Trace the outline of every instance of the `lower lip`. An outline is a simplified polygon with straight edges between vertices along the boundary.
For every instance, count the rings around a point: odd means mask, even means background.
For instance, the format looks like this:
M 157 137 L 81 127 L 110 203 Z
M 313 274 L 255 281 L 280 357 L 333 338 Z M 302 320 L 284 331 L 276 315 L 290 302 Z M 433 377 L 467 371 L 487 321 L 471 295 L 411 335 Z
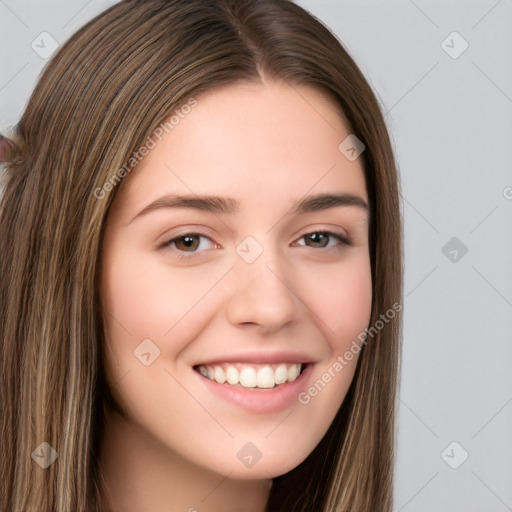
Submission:
M 276 387 L 267 389 L 251 388 L 243 388 L 234 386 L 227 384 L 220 384 L 207 378 L 196 372 L 199 377 L 204 383 L 210 391 L 223 399 L 236 405 L 252 413 L 265 414 L 281 412 L 297 402 L 298 395 L 306 389 L 309 378 L 312 372 L 313 364 L 308 364 L 302 373 L 295 381 L 282 384 Z

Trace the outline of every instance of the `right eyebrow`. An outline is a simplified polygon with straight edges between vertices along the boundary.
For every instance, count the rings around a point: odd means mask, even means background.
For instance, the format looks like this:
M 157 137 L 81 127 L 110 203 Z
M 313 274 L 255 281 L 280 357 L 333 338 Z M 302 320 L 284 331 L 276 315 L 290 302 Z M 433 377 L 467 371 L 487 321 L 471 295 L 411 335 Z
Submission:
M 187 208 L 200 210 L 217 214 L 233 214 L 238 211 L 239 203 L 235 199 L 208 195 L 166 195 L 157 199 L 142 209 L 130 222 L 141 216 L 153 211 L 165 208 Z

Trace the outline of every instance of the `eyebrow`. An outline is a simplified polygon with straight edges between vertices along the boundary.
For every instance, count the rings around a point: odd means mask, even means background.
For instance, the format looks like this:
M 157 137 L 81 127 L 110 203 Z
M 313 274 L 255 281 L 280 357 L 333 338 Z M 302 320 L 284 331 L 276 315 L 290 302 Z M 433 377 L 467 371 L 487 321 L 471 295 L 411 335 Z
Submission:
M 165 195 L 151 203 L 141 210 L 130 222 L 150 212 L 162 209 L 183 208 L 195 209 L 219 215 L 221 214 L 234 215 L 239 209 L 240 203 L 236 199 L 207 195 Z M 334 194 L 318 194 L 307 197 L 298 202 L 289 213 L 298 214 L 304 214 L 328 209 L 336 207 L 357 207 L 369 211 L 369 206 L 361 197 L 348 193 L 338 193 Z
M 293 208 L 292 213 L 301 214 L 324 210 L 336 207 L 347 206 L 354 206 L 369 211 L 369 207 L 366 201 L 356 195 L 345 193 L 339 194 L 319 194 L 307 197 L 302 200 Z

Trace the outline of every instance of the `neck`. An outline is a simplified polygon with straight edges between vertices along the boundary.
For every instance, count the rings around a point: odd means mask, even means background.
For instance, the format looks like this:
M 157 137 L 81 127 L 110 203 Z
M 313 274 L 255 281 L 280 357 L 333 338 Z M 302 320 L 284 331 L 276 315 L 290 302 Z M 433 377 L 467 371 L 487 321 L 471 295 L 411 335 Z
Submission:
M 108 415 L 100 453 L 100 464 L 103 480 L 103 491 L 111 512 L 139 512 L 143 510 L 150 512 L 234 512 L 264 512 L 271 485 L 271 480 L 235 480 L 195 464 L 163 445 L 140 426 L 123 418 L 118 412 L 110 411 Z

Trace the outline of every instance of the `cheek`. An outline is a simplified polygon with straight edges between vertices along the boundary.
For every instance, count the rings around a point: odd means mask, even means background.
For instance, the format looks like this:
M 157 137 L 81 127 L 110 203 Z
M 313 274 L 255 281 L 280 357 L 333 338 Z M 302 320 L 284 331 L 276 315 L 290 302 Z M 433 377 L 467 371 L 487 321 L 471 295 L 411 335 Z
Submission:
M 371 315 L 372 295 L 372 283 L 369 257 L 365 254 L 360 254 L 337 266 L 327 266 L 321 267 L 315 272 L 304 273 L 302 289 L 303 297 L 307 298 L 307 304 L 319 320 L 318 325 L 328 341 L 331 351 L 338 353 L 345 350 L 345 347 L 367 327 Z
M 198 266 L 172 272 L 165 264 L 155 261 L 154 254 L 151 258 L 133 250 L 122 251 L 114 249 L 116 255 L 115 259 L 107 254 L 104 259 L 102 281 L 103 303 L 107 313 L 107 332 L 114 349 L 120 350 L 133 349 L 146 338 L 153 340 L 162 351 L 170 350 L 177 354 L 183 347 L 179 344 L 183 336 L 176 335 L 186 328 L 187 338 L 192 339 L 209 319 L 204 306 L 209 301 L 205 300 L 223 276 L 222 269 L 207 273 Z M 194 317 L 194 322 L 189 322 L 190 317 Z
M 334 348 L 338 352 L 345 348 L 348 342 L 354 339 L 367 327 L 370 320 L 372 301 L 372 284 L 370 266 L 362 264 L 352 272 L 345 272 L 339 282 L 343 283 L 340 291 L 332 291 L 329 302 L 329 314 L 332 319 L 330 324 L 335 334 L 333 341 Z
M 372 301 L 372 285 L 370 261 L 366 255 L 361 255 L 336 268 L 322 268 L 318 272 L 309 274 L 303 281 L 303 296 L 308 298 L 308 306 L 316 315 L 318 327 L 323 333 L 328 346 L 328 354 L 316 367 L 308 388 L 298 397 L 299 411 L 307 417 L 316 419 L 316 422 L 305 422 L 308 438 L 318 440 L 324 435 L 339 409 L 352 382 L 364 336 L 370 320 Z

